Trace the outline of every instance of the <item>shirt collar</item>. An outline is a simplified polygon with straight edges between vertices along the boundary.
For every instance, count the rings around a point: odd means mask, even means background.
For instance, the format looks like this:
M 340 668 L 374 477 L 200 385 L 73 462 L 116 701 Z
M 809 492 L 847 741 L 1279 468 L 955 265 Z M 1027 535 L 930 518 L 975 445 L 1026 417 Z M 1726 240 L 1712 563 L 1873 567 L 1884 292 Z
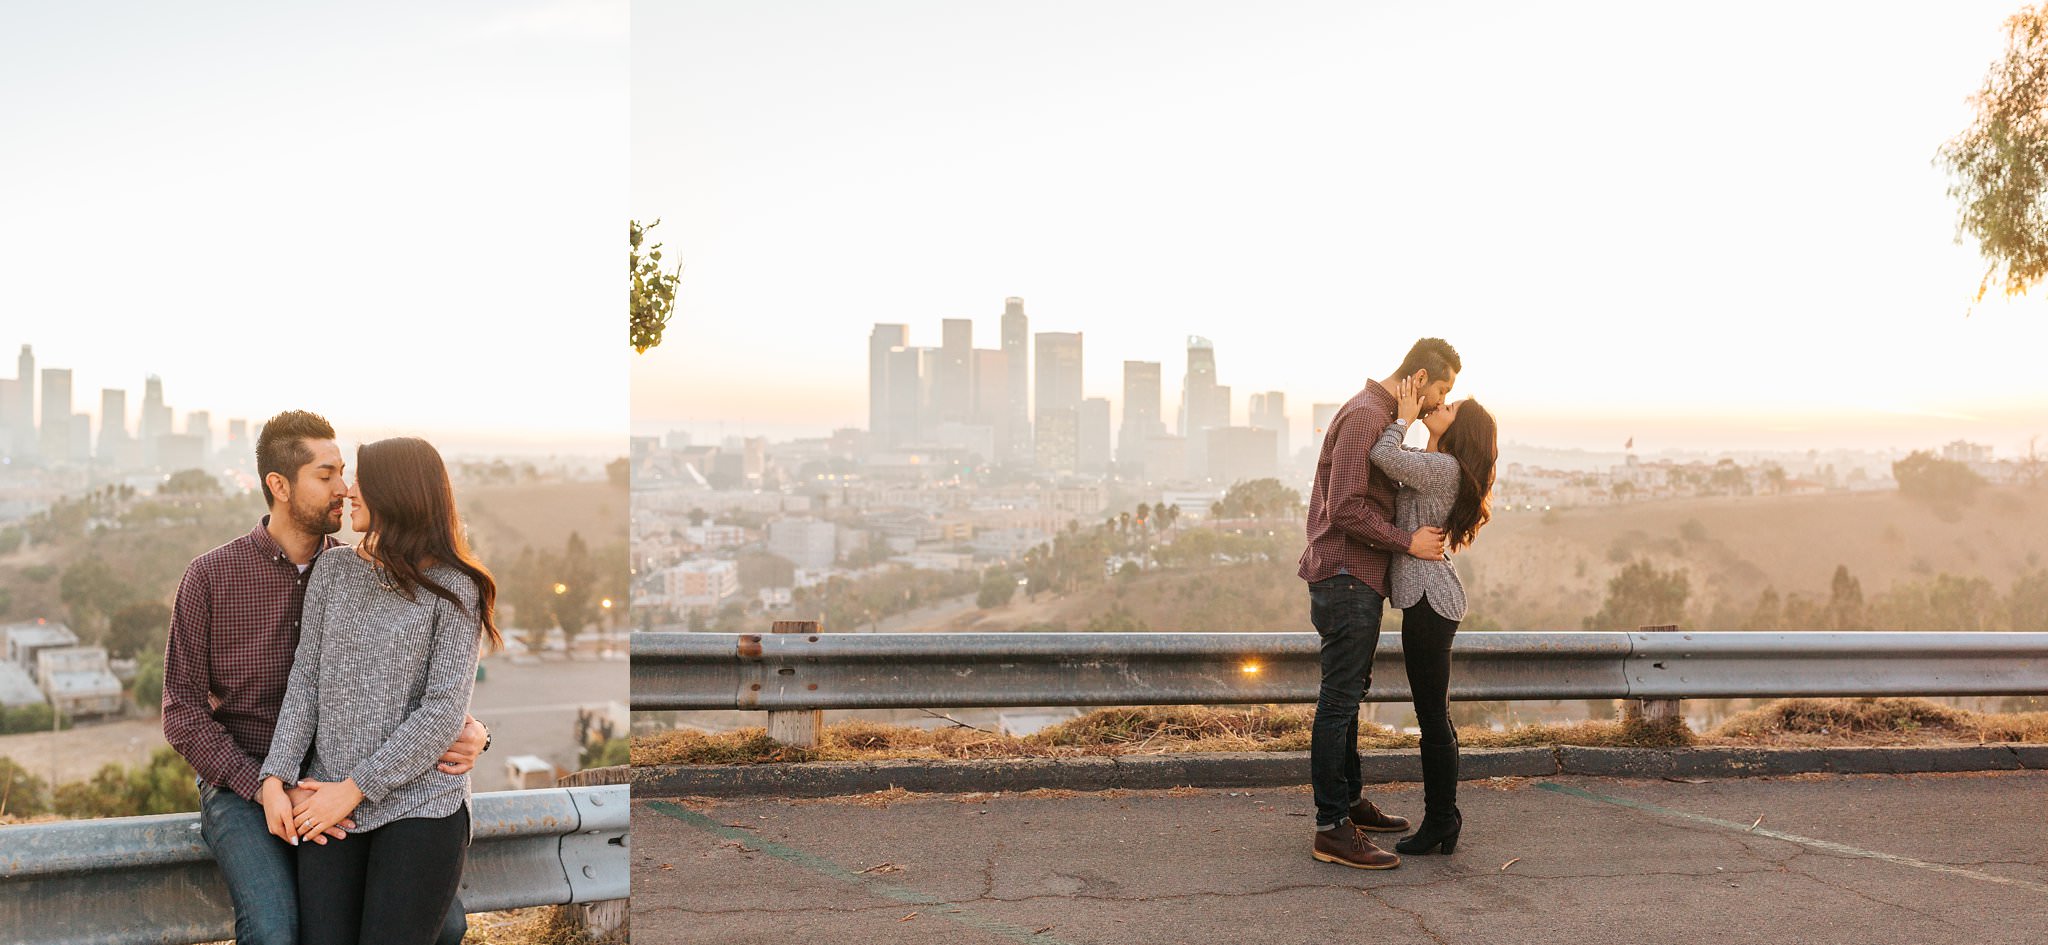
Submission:
M 1383 401 L 1389 404 L 1397 403 L 1397 399 L 1377 379 L 1368 382 L 1367 391 L 1376 401 Z

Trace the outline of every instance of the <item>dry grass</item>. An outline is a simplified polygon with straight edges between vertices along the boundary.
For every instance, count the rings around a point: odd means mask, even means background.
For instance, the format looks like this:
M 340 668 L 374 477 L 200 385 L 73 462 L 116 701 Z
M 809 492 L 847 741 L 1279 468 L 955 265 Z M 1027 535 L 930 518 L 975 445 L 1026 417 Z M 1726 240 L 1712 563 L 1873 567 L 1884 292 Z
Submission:
M 632 747 L 634 765 L 689 764 L 725 765 L 782 762 L 912 759 L 947 760 L 1084 757 L 1192 752 L 1299 751 L 1308 749 L 1313 710 L 1304 706 L 1223 707 L 1175 706 L 1100 709 L 1023 738 L 955 727 L 934 730 L 861 721 L 838 722 L 825 728 L 816 749 L 797 749 L 775 743 L 758 727 L 717 734 L 681 731 L 635 737 Z M 1538 745 L 1667 746 L 1692 744 L 1692 735 L 1681 723 L 1660 728 L 1609 721 L 1593 721 L 1562 725 L 1524 725 L 1504 731 L 1466 729 L 1459 736 L 1466 747 L 1512 747 Z M 1413 749 L 1418 737 L 1373 724 L 1360 729 L 1361 749 Z
M 806 750 L 776 744 L 759 727 L 718 734 L 675 732 L 635 737 L 631 751 L 634 765 L 687 764 L 731 765 L 782 762 L 912 759 L 947 760 L 1084 757 L 1192 752 L 1297 751 L 1308 749 L 1313 710 L 1305 706 L 1208 707 L 1204 706 L 1103 708 L 1023 738 L 959 727 L 928 729 L 849 720 L 825 728 L 818 748 Z M 1696 745 L 1727 746 L 1915 745 L 1997 742 L 2048 743 L 2048 713 L 1984 714 L 1918 699 L 1876 699 L 1793 699 L 1777 701 L 1730 719 L 1704 734 L 1695 734 L 1680 718 L 1660 722 L 1596 720 L 1559 724 L 1526 724 L 1498 731 L 1486 728 L 1460 729 L 1460 742 L 1467 748 L 1580 746 L 1663 748 Z M 1418 737 L 1380 726 L 1363 725 L 1359 745 L 1367 749 L 1413 749 Z
M 1706 734 L 1714 743 L 1786 746 L 1932 744 L 1964 742 L 2048 742 L 2048 712 L 2005 714 L 1982 713 L 1912 698 L 1878 698 L 1870 699 L 1791 699 L 1776 701 L 1724 721 Z
M 595 939 L 573 926 L 564 907 L 545 906 L 531 908 L 469 914 L 469 929 L 463 940 L 464 945 L 605 945 L 612 942 L 623 942 L 623 938 Z M 206 945 L 236 945 L 233 940 Z

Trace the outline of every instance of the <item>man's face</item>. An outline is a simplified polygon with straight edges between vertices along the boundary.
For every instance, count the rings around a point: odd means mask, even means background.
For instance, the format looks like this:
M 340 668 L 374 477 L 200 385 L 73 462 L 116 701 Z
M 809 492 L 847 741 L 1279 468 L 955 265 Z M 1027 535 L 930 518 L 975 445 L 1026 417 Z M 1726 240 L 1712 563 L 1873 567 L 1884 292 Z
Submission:
M 312 451 L 312 459 L 296 472 L 291 482 L 282 490 L 273 485 L 272 491 L 286 506 L 286 512 L 292 522 L 311 535 L 328 535 L 339 531 L 342 523 L 343 504 L 350 491 L 344 475 L 345 465 L 337 443 L 332 440 L 306 440 L 306 446 Z
M 1417 371 L 1417 380 L 1424 381 L 1421 391 L 1422 400 L 1421 407 L 1426 414 L 1445 403 L 1455 383 L 1457 371 L 1448 369 L 1441 378 L 1428 377 L 1426 371 Z

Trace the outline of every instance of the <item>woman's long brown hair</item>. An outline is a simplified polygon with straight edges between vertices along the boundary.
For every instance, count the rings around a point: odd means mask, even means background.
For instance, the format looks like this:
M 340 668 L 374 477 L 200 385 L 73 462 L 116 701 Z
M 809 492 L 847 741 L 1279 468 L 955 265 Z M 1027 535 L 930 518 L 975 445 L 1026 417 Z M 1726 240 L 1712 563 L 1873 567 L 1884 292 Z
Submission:
M 1468 398 L 1457 410 L 1455 418 L 1439 439 L 1439 450 L 1457 459 L 1459 470 L 1458 494 L 1449 512 L 1445 528 L 1448 548 L 1455 550 L 1470 545 L 1479 530 L 1490 518 L 1490 493 L 1495 481 L 1495 469 L 1498 457 L 1497 428 L 1494 417 L 1474 399 Z
M 396 437 L 373 442 L 359 447 L 357 485 L 372 518 L 366 552 L 388 576 L 397 591 L 411 601 L 420 587 L 466 611 L 468 606 L 453 591 L 428 577 L 425 569 L 436 564 L 449 565 L 469 577 L 477 587 L 480 627 L 492 651 L 502 647 L 502 638 L 495 621 L 496 582 L 471 551 L 464 537 L 445 464 L 437 450 L 425 440 L 413 437 Z

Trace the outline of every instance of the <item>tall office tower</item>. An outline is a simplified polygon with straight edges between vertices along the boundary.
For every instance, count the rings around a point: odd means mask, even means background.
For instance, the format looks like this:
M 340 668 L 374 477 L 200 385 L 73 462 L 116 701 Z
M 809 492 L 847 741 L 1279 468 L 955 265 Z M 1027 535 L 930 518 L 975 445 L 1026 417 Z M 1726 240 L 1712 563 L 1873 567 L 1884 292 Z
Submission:
M 1102 474 L 1107 472 L 1111 457 L 1111 404 L 1107 398 L 1092 397 L 1082 400 L 1078 414 L 1078 439 L 1076 459 L 1076 471 L 1086 474 Z
M 164 402 L 161 379 L 154 374 L 146 377 L 144 397 L 139 421 L 138 432 L 142 465 L 149 468 L 156 468 L 159 463 L 158 447 L 160 438 L 172 434 L 171 412 Z
M 894 415 L 891 408 L 890 393 L 893 388 L 890 381 L 891 351 L 908 346 L 908 325 L 876 323 L 870 334 L 870 403 L 869 432 L 877 444 L 886 445 L 891 442 L 890 418 Z
M 228 424 L 228 438 L 222 449 L 232 464 L 241 464 L 246 462 L 254 449 L 248 438 L 248 423 L 246 419 L 229 419 Z
M 1271 391 L 1251 394 L 1248 423 L 1252 428 L 1276 431 L 1277 439 L 1277 460 L 1284 464 L 1289 454 L 1290 438 L 1286 413 L 1284 392 Z
M 1230 422 L 1230 390 L 1217 384 L 1217 369 L 1213 345 L 1208 339 L 1198 336 L 1189 336 L 1187 340 L 1187 370 L 1184 378 L 1179 432 L 1186 439 L 1188 450 L 1187 463 L 1194 476 L 1207 475 L 1206 449 L 1208 441 L 1205 430 L 1228 426 Z
M 1161 422 L 1161 365 L 1157 362 L 1125 361 L 1122 423 L 1118 435 L 1117 457 L 1119 462 L 1136 468 L 1142 465 L 1147 441 L 1154 436 L 1164 435 L 1166 431 Z
M 1082 398 L 1082 334 L 1066 332 L 1040 332 L 1035 335 L 1034 422 L 1034 440 L 1043 440 L 1050 436 L 1045 425 L 1053 424 L 1056 435 L 1051 443 L 1035 442 L 1035 452 L 1040 469 L 1050 472 L 1073 472 L 1078 464 L 1079 410 Z
M 213 455 L 213 435 L 210 411 L 190 411 L 187 415 L 186 433 L 199 438 L 200 448 L 202 457 L 210 461 Z
M 1039 471 L 1049 473 L 1073 473 L 1077 469 L 1079 448 L 1079 408 L 1051 408 L 1039 407 L 1035 418 L 1034 435 L 1035 464 Z
M 36 450 L 36 388 L 35 359 L 31 345 L 23 344 L 18 357 L 16 395 L 12 400 L 13 411 L 10 416 L 0 419 L 11 429 L 15 456 L 32 456 Z
M 69 460 L 71 456 L 72 410 L 71 393 L 72 373 L 70 369 L 44 368 L 41 373 L 41 422 L 39 448 L 41 455 L 52 462 Z
M 67 460 L 82 464 L 92 462 L 92 428 L 90 415 L 81 412 L 72 414 L 68 417 Z
M 935 396 L 938 401 L 940 421 L 968 421 L 972 411 L 971 395 L 972 373 L 972 321 L 968 319 L 942 319 L 942 342 L 935 380 Z
M 942 419 L 943 406 L 939 398 L 939 375 L 943 358 L 941 348 L 919 347 L 914 349 L 917 353 L 917 378 L 915 421 L 916 441 L 920 444 L 931 444 Z
M 1335 416 L 1343 405 L 1338 403 L 1314 403 L 1312 407 L 1312 432 L 1315 442 L 1315 447 L 1319 454 L 1323 438 Z
M 1016 465 L 1026 465 L 1033 461 L 1033 433 L 1031 423 L 1032 416 L 1029 390 L 1030 372 L 1028 319 L 1024 313 L 1023 298 L 1007 297 L 1001 323 L 1001 349 L 1005 356 L 1009 381 L 1008 394 L 1009 429 L 1007 439 L 998 442 L 1003 462 Z
M 102 388 L 101 425 L 97 446 L 97 459 L 101 465 L 117 467 L 128 466 L 128 437 L 126 425 L 125 389 Z
M 884 414 L 874 444 L 883 449 L 915 442 L 919 438 L 918 421 L 921 349 L 900 345 L 887 351 L 883 379 L 885 383 Z
M 15 378 L 0 378 L 0 456 L 12 457 L 18 454 L 17 440 L 14 428 L 15 402 L 20 395 L 21 386 Z
M 1008 357 L 1001 349 L 977 349 L 972 352 L 972 387 L 970 423 L 990 428 L 996 451 L 986 459 L 992 463 L 1008 453 L 1011 428 Z

